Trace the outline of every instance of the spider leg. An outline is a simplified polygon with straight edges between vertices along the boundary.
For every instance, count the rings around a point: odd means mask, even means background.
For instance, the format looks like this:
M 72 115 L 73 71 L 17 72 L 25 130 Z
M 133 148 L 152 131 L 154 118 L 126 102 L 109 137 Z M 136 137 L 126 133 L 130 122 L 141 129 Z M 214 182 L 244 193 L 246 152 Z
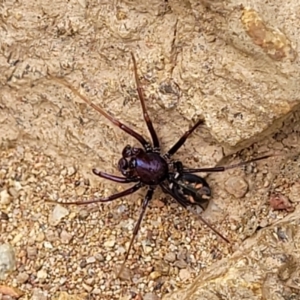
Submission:
M 111 116 L 100 107 L 96 105 L 78 91 L 68 82 L 62 78 L 60 78 L 49 75 L 50 78 L 58 83 L 63 85 L 69 89 L 77 96 L 80 98 L 90 106 L 93 108 L 119 128 L 127 133 L 133 137 L 140 142 L 142 146 L 146 149 L 151 149 L 151 145 L 143 138 L 143 136 Z
M 113 175 L 100 171 L 96 169 L 94 169 L 92 170 L 94 174 L 102 178 L 104 178 L 115 182 L 122 183 L 138 182 L 139 180 L 139 178 L 131 178 L 121 177 Z
M 169 187 L 168 187 L 163 183 L 159 185 L 165 193 L 171 195 L 180 205 L 186 209 L 187 209 L 187 207 L 186 203 L 182 201 L 182 200 L 177 197 L 176 196 Z M 228 243 L 230 243 L 228 239 L 224 237 L 224 236 L 215 229 L 212 226 L 212 225 L 207 222 L 201 215 L 197 215 L 198 218 L 206 225 L 216 234 L 220 237 L 225 241 Z
M 192 133 L 199 125 L 203 125 L 204 124 L 204 120 L 200 119 L 192 128 L 186 131 L 183 135 L 171 148 L 164 156 L 168 158 L 169 158 L 178 151 L 179 148 L 184 144 L 187 139 Z
M 140 182 L 128 189 L 113 195 L 106 197 L 98 199 L 88 200 L 90 201 L 76 201 L 72 202 L 60 203 L 58 204 L 66 205 L 83 205 L 88 204 L 101 202 L 102 203 L 106 202 L 110 202 L 119 198 L 129 195 L 133 193 L 142 187 L 144 185 Z M 59 203 L 58 202 L 50 200 L 46 200 L 46 202 L 49 202 L 57 204 Z
M 183 173 L 189 173 L 208 172 L 222 172 L 226 170 L 235 168 L 246 165 L 253 162 L 269 158 L 274 156 L 276 155 L 267 155 L 259 157 L 247 161 L 234 164 L 227 166 L 221 166 L 206 168 L 185 168 L 180 171 Z
M 137 72 L 137 66 L 135 58 L 132 52 L 131 51 L 132 61 L 133 59 L 134 69 L 135 79 L 137 87 L 137 90 L 141 104 L 143 112 L 143 116 L 151 136 L 153 143 L 153 145 L 156 151 L 159 151 L 160 146 L 158 137 L 154 128 L 151 120 L 147 112 L 143 91 Z
M 131 239 L 129 247 L 126 254 L 125 258 L 121 267 L 117 275 L 119 278 L 123 270 L 127 260 L 134 241 L 138 233 L 143 217 L 146 211 L 146 209 L 149 203 L 152 198 L 154 191 L 156 187 L 150 186 L 149 186 L 148 190 L 142 204 L 141 211 L 137 222 L 134 228 L 133 235 Z

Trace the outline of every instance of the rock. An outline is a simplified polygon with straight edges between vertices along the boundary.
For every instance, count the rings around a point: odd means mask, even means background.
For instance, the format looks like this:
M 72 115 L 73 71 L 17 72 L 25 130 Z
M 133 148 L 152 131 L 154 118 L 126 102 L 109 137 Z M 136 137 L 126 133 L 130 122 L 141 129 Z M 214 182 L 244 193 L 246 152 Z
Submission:
M 11 203 L 12 199 L 12 198 L 9 193 L 8 193 L 6 189 L 5 189 L 1 191 L 0 194 L 0 204 L 3 205 L 9 205 Z
M 115 269 L 115 273 L 119 275 L 120 279 L 129 281 L 132 277 L 133 276 L 132 272 L 133 271 L 129 269 L 129 268 L 125 266 L 120 274 L 119 274 L 120 268 L 120 266 L 119 266 Z
M 42 290 L 38 288 L 35 288 L 33 291 L 33 292 L 32 296 L 30 300 L 47 300 L 48 298 L 48 294 L 47 292 Z
M 169 252 L 165 255 L 164 259 L 167 261 L 172 263 L 173 262 L 176 260 L 176 256 L 174 252 Z
M 35 259 L 37 255 L 38 251 L 36 247 L 34 246 L 28 246 L 27 249 L 27 257 L 30 259 Z
M 70 240 L 71 241 L 73 237 L 74 236 L 65 230 L 62 230 L 61 235 L 60 233 L 60 237 L 61 241 L 65 244 L 69 244 Z
M 158 300 L 160 299 L 156 294 L 152 293 L 147 293 L 144 295 L 143 296 L 142 300 Z
M 56 205 L 49 217 L 49 223 L 51 226 L 55 226 L 58 225 L 61 220 L 69 214 L 69 210 L 62 206 L 58 204 L 59 205 Z
M 280 193 L 274 193 L 270 195 L 269 202 L 271 207 L 275 210 L 285 210 L 289 212 L 293 211 L 294 209 L 293 205 L 290 203 L 288 198 Z
M 86 296 L 84 295 L 70 295 L 66 292 L 60 292 L 57 297 L 53 298 L 55 300 L 85 300 L 86 298 Z
M 225 188 L 228 193 L 232 195 L 236 198 L 243 198 L 247 192 L 248 190 L 248 184 L 242 177 L 236 176 L 231 176 L 225 183 Z
M 37 278 L 38 278 L 40 282 L 44 282 L 48 275 L 46 271 L 43 269 L 42 269 L 38 271 L 37 274 Z
M 8 221 L 9 219 L 9 217 L 7 213 L 0 211 L 0 221 L 3 220 L 4 221 Z
M 19 273 L 16 278 L 17 282 L 21 284 L 25 283 L 29 279 L 29 275 L 27 273 L 23 272 L 21 273 Z
M 115 240 L 109 240 L 104 242 L 104 247 L 106 248 L 110 248 L 114 247 L 115 243 Z
M 179 277 L 183 282 L 189 279 L 190 279 L 191 275 L 189 271 L 187 270 L 189 269 L 181 269 L 179 272 Z
M 288 196 L 290 201 L 293 202 L 300 202 L 300 181 L 297 181 L 291 186 L 289 195 Z
M 86 260 L 86 263 L 89 264 L 95 263 L 96 262 L 96 258 L 94 256 L 90 256 L 92 257 L 88 257 Z
M 67 175 L 69 176 L 73 176 L 77 171 L 75 167 L 73 166 L 71 166 L 67 168 Z
M 174 264 L 174 266 L 179 267 L 177 268 L 183 269 L 187 267 L 187 263 L 183 260 L 177 260 Z
M 84 209 L 82 209 L 80 210 L 78 215 L 80 219 L 85 220 L 89 215 L 89 214 L 88 210 Z
M 13 287 L 5 285 L 0 285 L 0 291 L 1 299 L 6 300 L 15 299 L 19 299 L 24 293 L 24 292 L 15 287 Z
M 152 272 L 151 272 L 149 276 L 151 280 L 154 280 L 160 277 L 161 277 L 162 274 L 160 272 L 156 271 Z
M 7 273 L 8 273 L 14 270 L 16 266 L 16 262 L 15 255 L 13 247 L 9 244 L 1 244 L 0 247 L 0 279 L 3 280 L 5 279 Z

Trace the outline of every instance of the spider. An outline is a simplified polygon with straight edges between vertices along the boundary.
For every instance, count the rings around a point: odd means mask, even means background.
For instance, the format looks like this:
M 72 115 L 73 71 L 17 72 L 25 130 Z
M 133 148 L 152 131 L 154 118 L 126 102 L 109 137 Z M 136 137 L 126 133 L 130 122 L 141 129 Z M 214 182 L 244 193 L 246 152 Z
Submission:
M 142 147 L 125 146 L 122 152 L 122 156 L 118 163 L 118 168 L 123 176 L 118 176 L 110 174 L 94 169 L 92 170 L 95 175 L 119 183 L 135 183 L 131 187 L 113 195 L 99 199 L 63 203 L 63 205 L 80 205 L 101 202 L 110 202 L 119 198 L 132 194 L 143 187 L 147 186 L 147 192 L 142 202 L 140 215 L 134 228 L 132 237 L 122 265 L 118 274 L 118 277 L 124 268 L 135 239 L 138 233 L 143 217 L 157 187 L 160 186 L 163 192 L 171 196 L 182 206 L 186 208 L 190 205 L 200 205 L 204 210 L 211 194 L 211 190 L 205 179 L 192 173 L 205 172 L 222 172 L 226 170 L 238 167 L 252 162 L 268 158 L 273 155 L 266 155 L 243 162 L 227 166 L 221 166 L 206 168 L 185 168 L 180 160 L 172 160 L 172 157 L 186 141 L 189 136 L 195 131 L 197 127 L 204 124 L 204 119 L 199 119 L 190 129 L 186 131 L 172 147 L 163 155 L 160 150 L 160 142 L 147 111 L 142 87 L 138 76 L 136 60 L 132 52 L 131 54 L 134 68 L 134 73 L 138 94 L 142 109 L 144 119 L 150 134 L 152 140 L 152 144 L 147 141 L 143 136 L 111 116 L 101 108 L 93 103 L 87 98 L 80 93 L 66 81 L 60 78 L 49 76 L 55 81 L 67 87 L 77 96 L 115 125 L 133 137 L 140 143 Z M 229 240 L 213 228 L 206 220 L 199 216 L 201 220 L 212 230 L 225 241 L 229 243 Z

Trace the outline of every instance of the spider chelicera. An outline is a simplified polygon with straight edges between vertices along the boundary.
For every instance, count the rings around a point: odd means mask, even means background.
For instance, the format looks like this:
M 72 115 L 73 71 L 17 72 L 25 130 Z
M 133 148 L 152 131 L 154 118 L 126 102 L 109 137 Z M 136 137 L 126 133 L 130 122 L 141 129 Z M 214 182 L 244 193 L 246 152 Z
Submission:
M 80 205 L 101 202 L 110 202 L 114 200 L 131 194 L 147 185 L 147 192 L 142 202 L 140 215 L 134 228 L 132 237 L 126 254 L 118 275 L 120 275 L 128 258 L 131 249 L 147 207 L 153 196 L 155 190 L 159 185 L 163 192 L 172 196 L 179 204 L 185 208 L 190 205 L 200 205 L 204 210 L 211 194 L 211 189 L 205 179 L 192 173 L 205 172 L 220 172 L 247 164 L 256 161 L 268 158 L 273 155 L 266 155 L 243 162 L 228 166 L 220 166 L 208 168 L 185 168 L 180 160 L 171 160 L 172 157 L 184 143 L 197 127 L 204 124 L 204 120 L 200 119 L 190 129 L 186 131 L 172 147 L 165 154 L 161 154 L 159 140 L 150 118 L 147 112 L 141 84 L 137 72 L 137 65 L 133 53 L 131 53 L 133 62 L 135 79 L 139 98 L 142 108 L 144 119 L 152 139 L 152 144 L 147 141 L 143 136 L 111 116 L 80 93 L 66 81 L 60 78 L 50 76 L 51 79 L 67 87 L 77 96 L 115 125 L 133 137 L 141 144 L 142 148 L 133 147 L 129 145 L 125 146 L 122 152 L 122 156 L 118 163 L 118 169 L 124 177 L 109 174 L 95 169 L 92 170 L 95 175 L 119 183 L 134 183 L 134 185 L 123 191 L 113 195 L 99 199 L 95 199 L 88 201 L 81 201 L 61 203 L 65 205 Z M 209 223 L 199 216 L 202 221 L 219 236 L 225 241 L 230 242 L 226 238 L 214 229 Z

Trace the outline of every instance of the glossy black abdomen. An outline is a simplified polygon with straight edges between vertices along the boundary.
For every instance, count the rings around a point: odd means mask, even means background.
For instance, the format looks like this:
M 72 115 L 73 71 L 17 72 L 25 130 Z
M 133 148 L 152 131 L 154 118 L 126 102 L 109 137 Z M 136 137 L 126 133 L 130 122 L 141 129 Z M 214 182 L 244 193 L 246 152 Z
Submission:
M 150 185 L 156 185 L 160 183 L 167 178 L 168 174 L 168 165 L 166 161 L 157 153 L 147 153 L 143 152 L 136 156 L 136 167 L 135 169 L 138 176 L 139 176 L 142 183 Z

